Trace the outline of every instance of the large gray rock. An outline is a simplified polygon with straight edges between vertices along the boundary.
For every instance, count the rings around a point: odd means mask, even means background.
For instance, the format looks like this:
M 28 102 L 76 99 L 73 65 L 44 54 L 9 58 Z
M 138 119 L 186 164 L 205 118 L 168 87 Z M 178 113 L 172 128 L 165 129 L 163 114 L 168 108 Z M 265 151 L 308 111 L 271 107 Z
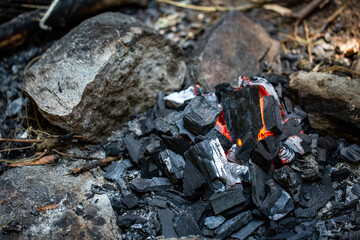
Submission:
M 0 211 L 0 227 L 2 228 L 0 234 L 0 239 L 116 239 L 121 239 L 113 210 L 108 197 L 105 195 L 96 195 L 91 198 L 87 198 L 91 192 L 91 184 L 99 185 L 103 184 L 103 178 L 95 178 L 89 171 L 76 177 L 66 174 L 69 169 L 62 164 L 53 166 L 49 165 L 41 166 L 34 166 L 10 169 L 4 172 L 0 179 L 0 198 L 1 202 Z M 47 211 L 40 209 L 45 206 L 52 206 Z
M 280 51 L 280 46 L 279 42 L 272 39 L 261 26 L 253 22 L 240 12 L 235 11 L 228 14 L 210 29 L 200 41 L 195 50 L 192 58 L 192 62 L 189 66 L 188 79 L 201 84 L 204 87 L 210 90 L 214 90 L 214 86 L 220 83 L 228 82 L 236 87 L 239 75 L 250 76 L 258 74 L 261 69 L 261 64 L 265 61 L 272 62 L 274 58 Z
M 359 96 L 360 83 L 360 79 L 350 79 L 332 74 L 300 71 L 291 75 L 289 85 L 294 94 L 294 100 L 300 104 L 308 114 L 311 126 L 322 133 L 331 135 L 335 137 L 344 137 L 355 141 L 360 142 L 360 94 Z
M 100 139 L 119 126 L 131 115 L 141 112 L 154 104 L 157 92 L 164 91 L 169 92 L 180 88 L 184 78 L 186 67 L 182 59 L 182 52 L 180 48 L 134 18 L 120 13 L 105 13 L 86 20 L 67 34 L 44 53 L 40 60 L 33 65 L 28 71 L 23 82 L 23 88 L 25 92 L 37 105 L 40 111 L 51 123 L 69 131 Z M 126 50 L 118 40 L 125 44 Z

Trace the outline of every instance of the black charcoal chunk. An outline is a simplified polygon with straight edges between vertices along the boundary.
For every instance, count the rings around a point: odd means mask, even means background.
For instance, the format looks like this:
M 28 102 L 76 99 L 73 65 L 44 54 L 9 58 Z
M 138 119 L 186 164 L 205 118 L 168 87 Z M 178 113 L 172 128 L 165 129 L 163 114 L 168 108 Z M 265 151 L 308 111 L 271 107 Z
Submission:
M 209 199 L 210 203 L 215 214 L 216 215 L 217 215 L 244 202 L 246 200 L 243 194 L 243 189 L 242 187 L 240 184 L 236 185 L 232 188 L 222 192 L 218 192 L 212 195 Z
M 273 176 L 277 183 L 279 183 L 286 191 L 290 192 L 295 201 L 299 201 L 300 196 L 301 192 L 302 182 L 300 176 L 298 176 L 289 166 L 285 166 L 275 171 Z
M 278 84 L 278 85 L 275 86 L 277 87 L 274 87 L 279 98 L 283 98 L 283 88 L 282 84 Z
M 138 199 L 136 195 L 134 194 L 130 194 L 125 196 L 122 198 L 122 203 L 129 209 L 133 208 L 134 207 L 138 204 Z
M 193 142 L 195 142 L 196 136 L 190 132 L 186 129 L 185 130 L 184 123 L 183 119 L 181 119 L 179 120 L 175 123 L 177 127 L 178 130 L 178 134 L 175 136 L 185 136 L 191 140 Z
M 155 125 L 154 121 L 155 121 L 152 109 L 149 109 L 146 113 L 146 117 L 145 119 L 141 121 L 141 128 L 142 132 L 148 135 L 149 134 L 154 131 L 155 127 Z
M 228 83 L 222 83 L 215 86 L 215 93 L 219 101 L 220 102 L 221 102 L 222 96 L 227 93 L 231 92 L 235 89 Z
M 284 104 L 287 111 L 287 112 L 292 113 L 294 111 L 292 102 L 291 101 L 288 97 L 284 97 Z
M 186 216 L 178 216 L 176 217 L 175 218 L 175 222 L 174 227 L 179 237 L 194 235 L 201 235 L 201 231 L 197 223 L 193 218 Z
M 320 170 L 324 169 L 326 162 L 327 159 L 326 154 L 327 154 L 326 149 L 325 149 L 318 147 L 317 150 L 317 159 L 316 159 L 318 163 L 319 167 Z
M 191 216 L 200 224 L 210 210 L 209 202 L 200 200 L 188 206 L 187 211 L 189 215 L 190 216 Z
M 153 177 L 155 178 L 149 179 L 139 178 L 133 179 L 130 183 L 130 187 L 134 190 L 138 192 L 143 192 L 158 191 L 162 191 L 170 188 L 173 186 L 170 180 L 167 178 Z
M 121 162 L 112 162 L 108 169 L 107 170 L 104 176 L 104 178 L 110 181 L 115 181 L 119 180 L 124 173 L 127 168 L 125 164 Z
M 243 240 L 247 238 L 250 235 L 256 231 L 260 226 L 264 224 L 265 221 L 256 219 L 254 219 L 245 226 L 235 233 L 232 234 L 231 237 L 237 239 Z
M 335 150 L 338 146 L 338 142 L 329 136 L 325 136 L 327 137 L 319 137 L 318 142 L 318 146 L 322 148 L 327 150 L 328 154 L 329 153 Z
M 205 218 L 205 220 L 204 225 L 209 229 L 214 229 L 220 226 L 226 219 L 226 218 L 220 215 L 218 216 L 212 216 Z
M 341 168 L 337 170 L 336 170 L 331 173 L 331 180 L 334 182 L 341 182 L 349 177 L 350 173 L 350 170 L 346 168 Z
M 263 99 L 263 116 L 265 127 L 268 130 L 275 134 L 278 134 L 282 132 L 282 128 L 283 128 L 281 116 L 280 107 L 278 103 L 273 96 L 264 96 Z
M 164 91 L 160 91 L 157 96 L 157 100 L 155 106 L 153 108 L 153 113 L 156 118 L 163 117 L 164 117 L 173 112 L 174 110 L 167 109 L 165 103 L 164 99 L 165 95 L 166 95 Z
M 208 237 L 214 237 L 214 230 L 211 230 L 205 227 L 204 228 L 203 226 L 202 231 L 203 236 Z
M 116 142 L 111 142 L 107 144 L 104 147 L 106 154 L 106 156 L 117 156 L 121 154 L 121 150 L 118 143 Z
M 329 201 L 333 195 L 334 191 L 330 177 L 323 177 L 322 181 L 320 182 L 308 183 L 304 183 L 302 187 L 302 191 L 300 197 L 300 201 L 297 203 L 303 207 L 310 208 L 314 208 L 317 210 L 322 207 L 326 205 L 325 204 L 329 202 Z
M 298 218 L 312 219 L 312 218 L 316 217 L 316 209 L 314 208 L 307 208 L 303 209 L 301 208 L 297 208 L 296 210 L 295 208 L 294 214 L 295 212 L 295 217 Z
M 191 145 L 189 140 L 183 137 L 174 137 L 165 135 L 161 135 L 161 137 L 167 148 L 174 152 L 178 154 L 183 154 L 188 150 L 190 149 Z
M 174 237 L 174 238 L 178 237 L 178 236 L 175 231 L 174 224 L 174 219 L 175 215 L 174 214 L 171 210 L 163 209 L 159 209 L 158 211 L 158 215 L 161 225 L 161 235 L 165 237 L 166 238 L 170 238 Z
M 177 183 L 178 182 L 183 178 L 185 166 L 186 164 L 184 158 L 180 155 L 175 153 L 170 150 L 161 151 L 159 156 L 161 161 L 164 165 L 164 168 L 165 172 L 169 178 L 173 183 Z
M 179 129 L 176 124 L 179 120 L 182 120 L 183 116 L 182 112 L 173 112 L 163 117 L 156 118 L 154 123 L 155 127 L 156 130 L 162 133 L 170 135 L 179 135 Z
M 215 140 L 211 139 L 209 140 L 205 140 L 199 143 L 198 143 L 185 153 L 184 155 L 186 159 L 192 161 L 197 167 L 206 179 L 212 191 L 216 191 L 217 187 L 216 183 L 214 181 L 222 179 L 226 184 L 231 186 L 236 183 L 236 179 L 232 175 L 229 168 L 225 153 L 218 139 Z
M 268 172 L 273 163 L 273 159 L 277 158 L 279 154 L 280 148 L 279 144 L 276 142 L 274 137 L 273 136 L 269 136 L 256 143 L 256 147 L 252 155 L 252 162 L 256 164 L 262 168 L 265 172 Z
M 284 140 L 290 137 L 291 136 L 295 135 L 301 132 L 302 130 L 301 125 L 293 118 L 288 118 L 283 125 L 283 130 L 281 135 L 279 135 L 280 140 Z
M 360 183 L 355 183 L 357 184 L 354 184 L 353 188 L 351 190 L 352 193 L 359 197 L 360 197 Z
M 217 104 L 209 101 L 203 96 L 198 96 L 192 99 L 185 109 L 183 113 L 184 115 L 183 119 L 184 123 L 184 128 L 190 132 L 195 135 L 205 135 L 214 125 L 221 110 L 217 105 Z
M 226 152 L 232 147 L 233 143 L 225 136 L 216 128 L 212 128 L 204 137 L 206 138 L 204 139 L 214 139 L 218 138 L 222 147 L 223 147 L 224 151 Z
M 266 195 L 265 189 L 265 185 L 268 179 L 268 177 L 264 171 L 258 166 L 256 164 L 252 164 L 250 167 L 250 172 L 252 188 L 252 199 L 254 203 L 259 208 L 261 204 L 264 199 L 265 199 Z
M 130 158 L 134 164 L 139 165 L 139 158 L 141 154 L 140 153 L 141 145 L 142 145 L 140 140 L 133 138 L 135 137 L 129 136 L 127 136 L 123 139 L 127 150 L 130 156 Z
M 252 156 L 253 152 L 256 147 L 257 137 L 255 139 L 251 133 L 250 133 L 241 139 L 242 144 L 240 147 L 238 144 L 236 145 L 235 156 L 235 160 L 240 162 L 245 162 Z
M 207 185 L 206 179 L 204 177 L 194 164 L 193 164 L 191 160 L 187 160 L 184 172 L 183 187 L 185 196 L 189 197 L 193 197 L 195 198 L 200 196 L 205 189 Z
M 216 238 L 221 239 L 223 239 L 230 235 L 232 233 L 236 231 L 251 221 L 252 219 L 251 211 L 247 211 L 242 213 L 228 220 L 215 230 Z
M 150 203 L 148 204 L 159 207 L 160 208 L 165 208 L 167 204 L 167 198 L 162 196 L 156 196 L 148 202 Z
M 354 144 L 349 147 L 345 147 L 341 149 L 340 153 L 342 158 L 348 161 L 353 163 L 358 162 L 360 161 L 360 147 L 358 145 Z
M 319 176 L 319 169 L 318 164 L 315 159 L 315 156 L 311 153 L 307 154 L 302 157 L 297 159 L 290 164 L 290 167 L 301 174 L 301 177 L 305 180 L 316 180 Z
M 234 139 L 242 139 L 249 133 L 251 134 L 253 139 L 257 138 L 258 132 L 263 127 L 261 116 L 260 104 L 259 97 L 259 90 L 258 86 L 249 86 L 249 85 L 241 89 L 227 93 L 222 96 L 221 103 L 223 107 L 224 112 L 224 116 L 227 128 L 230 130 L 231 138 Z
M 266 216 L 271 220 L 277 221 L 285 216 L 294 209 L 294 202 L 290 195 L 279 186 L 273 179 L 269 179 L 266 184 L 266 188 L 268 193 L 266 197 L 263 202 L 262 202 L 259 210 L 262 213 Z
M 117 217 L 117 222 L 116 222 L 119 227 L 124 228 L 129 228 L 131 225 L 136 224 L 146 223 L 147 221 L 147 220 L 141 217 L 127 214 L 126 215 L 120 216 Z

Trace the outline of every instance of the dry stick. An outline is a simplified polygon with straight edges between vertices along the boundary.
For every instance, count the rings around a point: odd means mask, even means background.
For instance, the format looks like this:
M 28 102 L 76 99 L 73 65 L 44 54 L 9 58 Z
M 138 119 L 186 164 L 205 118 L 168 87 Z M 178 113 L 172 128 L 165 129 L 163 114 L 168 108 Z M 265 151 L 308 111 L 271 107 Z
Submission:
M 308 4 L 308 5 L 298 12 L 291 15 L 292 17 L 297 18 L 296 22 L 294 24 L 294 28 L 293 32 L 296 37 L 297 35 L 297 30 L 298 26 L 302 20 L 306 17 L 317 7 L 318 7 L 323 0 L 313 0 L 312 2 Z
M 306 45 L 308 53 L 309 58 L 309 62 L 312 63 L 312 55 L 311 46 L 311 42 L 309 38 L 309 30 L 307 25 L 305 21 L 302 23 L 304 23 L 305 39 L 307 43 Z
M 12 139 L 4 138 L 0 138 L 0 142 L 14 142 L 29 143 L 39 143 L 43 142 L 43 140 L 37 139 Z
M 37 56 L 31 59 L 27 65 L 24 70 L 24 75 L 25 75 L 28 69 L 32 64 L 40 59 L 42 55 L 38 55 L 40 56 Z
M 338 15 L 348 7 L 348 4 L 345 4 L 336 11 L 329 17 L 326 19 L 323 25 L 320 29 L 319 32 L 321 32 L 325 30 L 329 23 L 336 19 Z
M 53 149 L 54 152 L 60 155 L 69 157 L 77 159 L 92 160 L 101 160 L 100 158 L 92 157 L 85 157 L 73 155 L 67 154 L 59 151 L 55 149 Z
M 89 162 L 82 166 L 71 169 L 70 169 L 68 174 L 75 174 L 87 171 L 94 168 L 108 164 L 114 161 L 120 160 L 122 156 L 120 154 L 119 156 L 113 157 L 108 157 L 100 160 Z
M 201 6 L 186 4 L 180 2 L 176 2 L 171 0 L 157 0 L 158 3 L 165 3 L 178 7 L 193 10 L 205 12 L 216 12 L 231 11 L 235 10 L 242 11 L 251 9 L 257 7 L 262 4 L 252 3 L 231 7 L 224 7 L 218 6 L 214 7 L 208 6 Z
M 42 129 L 37 116 L 37 112 L 35 106 L 35 105 L 36 104 L 32 103 L 33 108 L 35 117 L 35 119 L 40 130 L 42 131 Z

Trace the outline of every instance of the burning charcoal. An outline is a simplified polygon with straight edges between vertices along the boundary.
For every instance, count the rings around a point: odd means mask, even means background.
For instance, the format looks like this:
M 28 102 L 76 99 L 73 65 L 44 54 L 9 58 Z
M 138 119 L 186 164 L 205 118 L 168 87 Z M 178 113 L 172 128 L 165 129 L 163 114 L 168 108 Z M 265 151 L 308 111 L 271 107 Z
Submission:
M 263 126 L 261 117 L 261 113 L 259 95 L 259 88 L 256 86 L 247 86 L 242 89 L 227 93 L 223 95 L 221 102 L 222 106 L 223 106 L 224 116 L 227 128 L 230 130 L 230 134 L 232 139 L 241 139 L 243 142 L 243 138 L 249 133 L 251 133 L 252 138 L 256 139 L 259 131 Z
M 232 234 L 231 237 L 237 239 L 243 240 L 247 238 L 250 235 L 256 231 L 260 226 L 264 224 L 265 221 L 256 219 L 254 219 L 245 226 L 235 233 Z
M 280 108 L 278 103 L 273 96 L 264 96 L 263 99 L 263 116 L 264 122 L 266 129 L 270 131 L 275 134 L 281 133 L 283 128 L 281 116 Z
M 139 165 L 139 159 L 142 158 L 145 151 L 146 150 L 142 148 L 144 147 L 140 140 L 138 140 L 134 138 L 131 136 L 126 136 L 123 140 L 125 144 L 127 150 L 130 156 L 130 158 L 134 164 Z
M 245 202 L 245 198 L 243 194 L 243 190 L 242 186 L 239 184 L 234 186 L 234 188 L 226 190 L 227 191 L 222 192 L 218 192 L 212 195 L 209 199 L 211 205 L 215 214 L 216 215 L 217 215 L 222 212 L 238 205 L 244 202 Z
M 201 235 L 201 232 L 199 227 L 195 220 L 193 218 L 185 216 L 179 216 L 175 217 L 175 222 L 174 227 L 179 237 L 194 235 Z
M 112 162 L 108 169 L 107 170 L 105 176 L 104 174 L 104 178 L 110 181 L 117 181 L 124 173 L 127 168 L 125 164 L 121 162 Z
M 244 87 L 249 85 L 252 86 L 258 86 L 261 91 L 267 94 L 263 94 L 265 95 L 269 95 L 273 96 L 280 106 L 280 101 L 272 84 L 271 84 L 264 78 L 259 77 L 255 76 L 251 77 L 251 80 L 245 77 L 241 76 L 240 76 L 238 80 L 239 87 Z
M 178 237 L 178 236 L 175 231 L 174 226 L 174 218 L 175 216 L 173 212 L 169 210 L 165 209 L 159 209 L 158 212 L 159 219 L 161 224 L 161 235 L 162 235 L 166 238 L 170 238 L 174 237 L 174 238 Z
M 202 89 L 198 86 L 191 86 L 186 89 L 179 92 L 174 92 L 163 98 L 165 101 L 167 106 L 168 106 L 171 108 L 175 108 L 175 109 L 184 104 L 186 101 L 194 98 L 202 93 Z
M 282 143 L 292 150 L 297 153 L 301 155 L 304 155 L 305 153 L 310 151 L 310 146 L 307 145 L 308 148 L 305 147 L 305 150 L 303 146 L 307 146 L 306 145 L 302 139 L 302 138 L 297 135 L 294 135 L 290 137 L 286 139 L 287 140 Z
M 291 193 L 292 196 L 296 202 L 299 200 L 301 191 L 302 183 L 301 179 L 289 166 L 285 166 L 281 168 L 276 170 L 273 176 L 277 183 L 278 183 L 286 190 Z
M 207 185 L 206 179 L 204 177 L 201 173 L 192 162 L 191 160 L 187 160 L 184 172 L 183 187 L 185 196 L 190 197 L 196 197 L 200 196 Z
M 310 154 L 305 155 L 301 158 L 299 158 L 294 161 L 290 164 L 290 167 L 296 171 L 300 172 L 301 176 L 304 180 L 316 180 L 319 176 L 319 169 L 318 164 L 315 159 L 315 157 L 313 154 L 309 153 Z
M 326 149 L 325 149 L 318 147 L 317 150 L 317 157 L 316 159 L 318 163 L 319 167 L 320 170 L 324 169 L 326 162 Z
M 223 95 L 228 93 L 234 91 L 234 88 L 228 83 L 222 83 L 217 85 L 216 84 L 215 88 L 217 99 L 218 97 L 218 99 L 220 103 Z
M 184 159 L 182 156 L 175 153 L 170 150 L 167 150 L 160 152 L 159 158 L 160 156 L 161 161 L 165 166 L 164 170 L 167 175 L 172 182 L 175 183 L 179 182 L 183 177 L 184 173 L 185 165 L 186 164 Z
M 330 177 L 323 177 L 322 182 L 315 182 L 310 184 L 308 183 L 304 183 L 302 187 L 302 192 L 300 196 L 300 200 L 298 203 L 303 207 L 310 208 L 314 208 L 317 210 L 322 207 L 326 205 L 325 204 L 329 202 L 329 201 L 333 195 L 334 191 Z
M 160 208 L 165 208 L 167 204 L 167 198 L 162 196 L 156 196 L 148 202 L 150 203 L 148 204 L 159 207 Z
M 285 216 L 291 211 L 294 209 L 294 202 L 293 200 L 288 193 L 281 188 L 273 179 L 269 179 L 266 184 L 266 186 L 268 194 L 262 203 L 259 210 L 262 213 L 266 216 L 271 220 L 277 221 Z
M 253 153 L 251 158 L 253 163 L 257 164 L 259 166 L 267 173 L 272 165 L 272 163 L 273 159 L 278 157 L 279 153 L 279 146 L 276 142 L 274 137 L 273 136 L 269 136 L 265 138 L 258 142 L 257 142 L 255 150 Z
M 182 137 L 173 137 L 165 135 L 161 135 L 161 137 L 163 141 L 169 150 L 181 155 L 185 153 L 186 151 L 190 149 L 191 146 L 190 141 Z
M 206 135 L 209 131 L 214 125 L 221 110 L 215 103 L 209 101 L 203 96 L 198 96 L 191 100 L 187 107 L 185 109 L 183 113 L 184 115 L 183 119 L 184 123 L 184 128 L 190 132 L 195 135 Z
M 300 106 L 295 106 L 294 111 L 294 112 L 298 117 L 298 118 L 300 121 L 301 122 L 309 115 L 304 111 L 303 110 Z
M 208 182 L 212 191 L 216 190 L 214 185 L 213 187 L 214 180 L 219 179 L 225 181 L 228 186 L 234 185 L 237 181 L 232 175 L 228 167 L 226 157 L 221 145 L 218 139 L 214 140 L 206 140 L 198 143 L 194 146 L 188 151 L 184 154 L 186 159 L 192 161 L 196 165 Z
M 219 239 L 223 239 L 225 238 L 235 231 L 236 231 L 251 221 L 252 219 L 251 211 L 247 211 L 242 213 L 228 220 L 215 230 L 216 238 Z
M 212 128 L 204 137 L 206 138 L 204 139 L 214 139 L 218 138 L 225 152 L 227 152 L 232 146 L 233 145 L 231 141 L 225 136 L 217 129 L 216 128 Z
M 337 170 L 336 170 L 331 173 L 331 178 L 332 182 L 341 182 L 349 177 L 350 173 L 350 170 L 346 168 L 341 168 Z
M 171 135 L 175 136 L 179 135 L 179 130 L 177 126 L 176 127 L 176 122 L 177 122 L 183 118 L 183 114 L 180 112 L 173 112 L 163 117 L 156 118 L 154 123 L 155 127 L 156 130 L 162 133 Z
M 295 119 L 291 118 L 287 118 L 285 121 L 285 123 L 283 125 L 283 130 L 281 135 L 279 136 L 280 140 L 284 140 L 290 137 L 291 136 L 295 135 L 301 132 L 302 130 L 301 126 Z
M 162 191 L 172 187 L 173 186 L 169 179 L 165 178 L 153 177 L 155 178 L 149 179 L 137 178 L 132 180 L 130 183 L 130 187 L 134 190 L 138 192 L 143 192 L 158 191 Z
M 282 145 L 282 146 L 279 153 L 279 157 L 283 164 L 287 164 L 293 161 L 296 157 L 296 156 L 295 152 L 286 145 Z
M 342 158 L 348 161 L 353 163 L 355 162 L 359 162 L 360 160 L 360 147 L 358 145 L 354 144 L 349 147 L 345 147 L 341 149 L 340 153 Z
M 130 194 L 125 196 L 122 198 L 122 203 L 129 209 L 133 208 L 134 207 L 138 204 L 138 199 L 136 195 L 134 194 Z
M 252 164 L 250 167 L 250 172 L 252 187 L 252 199 L 254 203 L 257 207 L 259 207 L 266 196 L 265 189 L 265 185 L 268 179 L 268 177 L 264 171 L 258 166 L 256 164 Z
M 252 134 L 248 134 L 242 139 L 241 140 L 242 145 L 240 146 L 237 144 L 235 152 L 235 160 L 239 162 L 240 161 L 246 162 L 251 156 L 256 146 L 256 142 L 255 138 L 253 138 Z
M 221 225 L 226 219 L 222 216 L 221 215 L 217 216 L 212 216 L 205 218 L 205 220 L 204 225 L 209 229 L 214 229 Z

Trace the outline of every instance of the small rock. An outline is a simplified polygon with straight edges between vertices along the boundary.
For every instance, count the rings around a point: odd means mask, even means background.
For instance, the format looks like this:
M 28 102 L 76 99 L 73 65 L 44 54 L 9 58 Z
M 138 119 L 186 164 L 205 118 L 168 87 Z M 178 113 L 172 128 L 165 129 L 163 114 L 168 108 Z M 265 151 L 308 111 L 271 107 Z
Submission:
M 182 59 L 182 50 L 176 44 L 160 35 L 155 31 L 134 18 L 120 13 L 107 12 L 86 20 L 76 27 L 54 44 L 42 55 L 41 59 L 31 66 L 27 72 L 23 84 L 23 89 L 30 98 L 35 101 L 40 111 L 51 123 L 71 132 L 98 139 L 104 139 L 114 130 L 119 127 L 132 115 L 144 111 L 155 103 L 157 91 L 173 91 L 180 88 L 184 78 L 186 67 Z M 92 36 L 91 42 L 88 37 Z M 122 45 L 126 46 L 126 50 Z

